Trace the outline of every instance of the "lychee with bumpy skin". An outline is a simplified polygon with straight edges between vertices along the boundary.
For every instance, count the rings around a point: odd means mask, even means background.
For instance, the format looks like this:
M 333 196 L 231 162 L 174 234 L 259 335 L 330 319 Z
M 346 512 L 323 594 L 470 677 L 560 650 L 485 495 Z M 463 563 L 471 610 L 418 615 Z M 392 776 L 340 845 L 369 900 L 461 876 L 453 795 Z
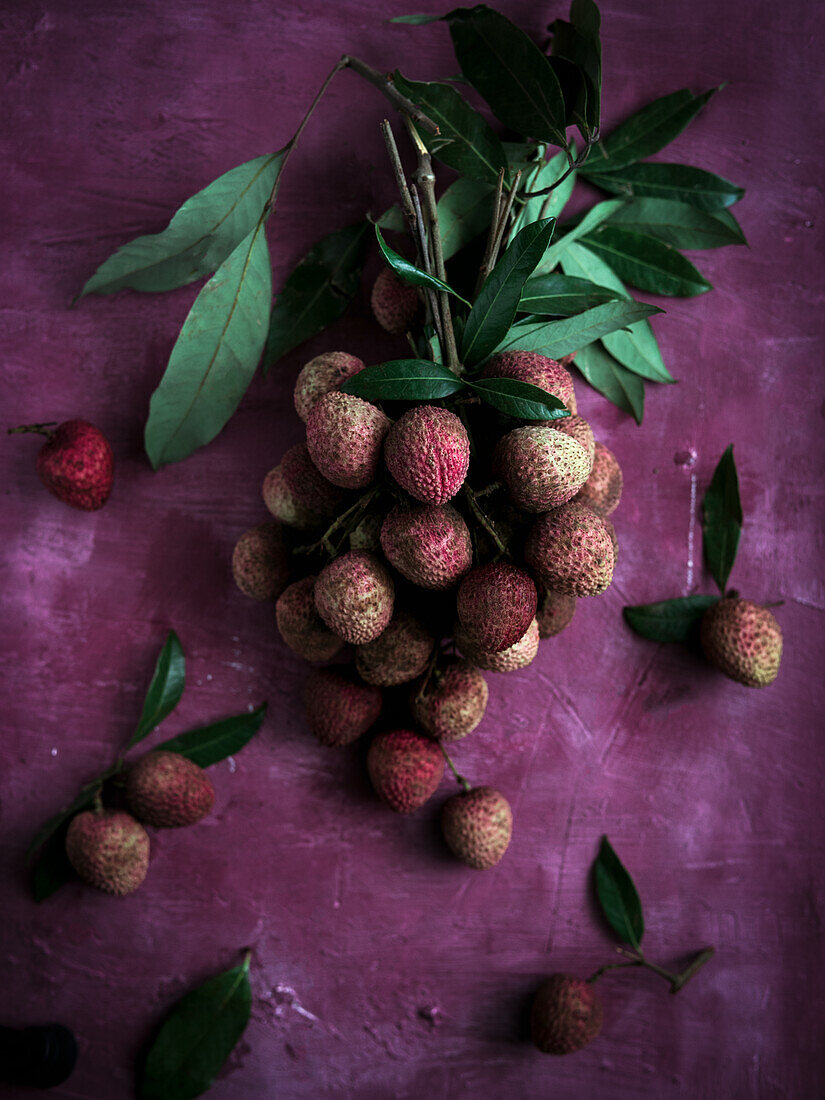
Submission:
M 283 592 L 276 603 L 276 618 L 278 629 L 284 642 L 297 654 L 308 661 L 324 661 L 332 659 L 344 648 L 344 640 L 329 629 L 318 613 L 315 604 L 314 592 L 317 577 L 309 576 L 288 586 Z
M 453 412 L 433 406 L 423 405 L 409 410 L 392 426 L 387 437 L 384 452 L 386 465 L 396 482 L 412 496 L 423 503 L 442 504 L 453 497 L 461 488 L 469 468 L 470 448 L 467 433 L 460 419 Z
M 375 639 L 384 631 L 391 619 L 394 605 L 394 584 L 386 568 L 376 556 L 366 551 L 349 551 L 326 565 L 319 575 L 315 585 L 315 602 L 318 612 L 330 630 L 351 644 L 362 645 Z
M 700 641 L 707 659 L 729 677 L 749 687 L 762 687 L 771 684 L 776 678 L 780 665 L 783 643 L 781 628 L 770 610 L 752 601 L 736 597 L 727 597 L 710 607 L 703 615 L 700 627 Z
M 579 442 L 589 455 L 591 462 L 591 471 L 595 453 L 595 440 L 592 428 L 585 419 L 577 415 L 572 415 L 550 422 L 546 422 L 548 426 L 569 436 Z
M 379 688 L 357 681 L 334 668 L 314 669 L 306 683 L 303 697 L 307 721 L 313 733 L 322 744 L 333 747 L 349 745 L 364 734 L 378 719 L 382 705 L 382 695 Z
M 487 671 L 502 672 L 516 671 L 529 665 L 537 654 L 540 640 L 537 620 L 534 619 L 523 636 L 506 649 L 498 652 L 485 651 L 474 645 L 464 632 L 460 623 L 455 626 L 454 635 L 455 645 L 472 663 Z
M 105 892 L 121 896 L 129 894 L 140 886 L 147 874 L 150 843 L 146 830 L 131 814 L 116 810 L 85 811 L 76 815 L 70 822 L 65 841 L 66 853 L 72 866 L 83 881 Z
M 612 452 L 600 442 L 596 442 L 592 470 L 587 480 L 575 498 L 578 502 L 586 505 L 605 516 L 610 515 L 620 502 L 623 485 L 623 475 L 618 462 Z
M 540 596 L 537 617 L 540 638 L 544 639 L 557 635 L 568 626 L 574 617 L 577 601 L 575 596 L 551 590 L 547 590 Z
M 472 566 L 472 545 L 469 529 L 459 512 L 449 504 L 404 508 L 395 506 L 386 517 L 381 528 L 381 546 L 387 559 L 396 570 L 413 583 L 425 589 L 440 590 L 452 587 Z
M 603 1009 L 601 1001 L 593 985 L 582 979 L 567 974 L 554 974 L 540 987 L 534 996 L 531 1013 L 531 1027 L 533 1044 L 543 1053 L 562 1055 L 577 1052 L 599 1035 L 603 1021 Z
M 374 480 L 378 469 L 385 437 L 390 429 L 391 422 L 382 411 L 368 402 L 349 394 L 331 391 L 321 397 L 313 406 L 307 418 L 307 445 L 311 459 L 322 475 L 335 485 L 345 488 L 364 488 Z
M 214 788 L 205 771 L 192 761 L 180 754 L 168 751 L 158 750 L 144 755 L 126 773 L 126 795 L 132 813 L 142 822 L 157 828 L 181 827 L 194 824 L 208 814 L 214 803 Z
M 368 683 L 382 687 L 394 686 L 411 681 L 422 674 L 428 663 L 435 644 L 435 638 L 414 617 L 400 610 L 376 640 L 356 647 L 356 668 L 362 679 Z
M 572 414 L 576 414 L 577 408 L 573 380 L 568 370 L 560 362 L 533 352 L 515 350 L 494 354 L 487 362 L 482 372 L 482 378 L 499 377 L 512 378 L 535 385 L 554 395 L 565 404 Z
M 105 435 L 95 426 L 81 419 L 73 419 L 62 423 L 53 429 L 45 425 L 23 426 L 10 432 L 35 432 L 49 437 L 37 455 L 36 468 L 40 480 L 49 491 L 60 500 L 77 509 L 91 511 L 101 508 L 110 495 L 113 480 L 114 460 L 112 449 Z
M 497 790 L 490 787 L 478 787 L 455 795 L 446 801 L 441 813 L 441 827 L 446 843 L 457 858 L 470 867 L 476 869 L 487 869 L 497 864 L 503 856 L 511 840 L 513 817 L 509 801 Z
M 485 713 L 489 695 L 487 683 L 479 669 L 466 659 L 452 658 L 443 670 L 437 669 L 427 683 L 413 685 L 410 697 L 410 708 L 415 722 L 433 737 L 446 742 L 457 741 L 475 730 Z
M 457 592 L 457 613 L 465 635 L 475 647 L 487 652 L 502 652 L 522 637 L 537 613 L 537 593 L 534 581 L 527 573 L 515 566 L 504 562 L 492 562 L 472 569 L 463 579 Z
M 253 527 L 242 534 L 233 549 L 232 562 L 233 577 L 239 589 L 247 596 L 262 601 L 276 599 L 288 581 L 289 563 L 280 525 L 273 522 L 266 522 Z
M 610 532 L 604 519 L 582 504 L 572 502 L 538 517 L 528 537 L 525 548 L 525 559 L 529 567 L 546 588 L 578 597 L 592 596 L 603 592 L 611 582 L 615 558 Z
M 546 426 L 526 426 L 512 430 L 500 440 L 494 452 L 494 466 L 505 485 L 514 504 L 525 512 L 538 513 L 557 507 L 572 499 L 587 479 L 592 467 L 591 457 L 583 445 L 570 435 Z
M 436 742 L 415 732 L 401 729 L 382 733 L 373 740 L 368 751 L 367 766 L 371 782 L 379 797 L 399 813 L 411 813 L 424 804 L 437 790 L 444 773 L 444 757 Z
M 338 390 L 343 383 L 363 369 L 365 365 L 362 359 L 341 351 L 324 353 L 307 362 L 299 373 L 294 390 L 294 401 L 295 409 L 302 421 L 306 422 L 311 408 L 323 395 L 334 390 Z
M 263 483 L 262 493 L 265 505 L 275 518 L 285 525 L 300 529 L 317 526 L 335 514 L 346 494 L 343 489 L 327 480 L 311 460 L 306 443 L 300 443 L 287 450 L 279 464 L 267 473 Z
M 376 320 L 385 331 L 395 335 L 402 335 L 409 330 L 420 303 L 419 295 L 414 287 L 401 281 L 390 268 L 383 268 L 376 279 L 371 294 L 371 307 Z

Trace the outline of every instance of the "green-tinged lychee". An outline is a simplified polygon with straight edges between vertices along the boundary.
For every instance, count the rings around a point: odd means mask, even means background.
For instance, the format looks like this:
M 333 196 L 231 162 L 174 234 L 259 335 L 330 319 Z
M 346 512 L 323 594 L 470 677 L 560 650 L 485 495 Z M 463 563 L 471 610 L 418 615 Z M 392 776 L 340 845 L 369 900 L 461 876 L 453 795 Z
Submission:
M 420 304 L 420 298 L 415 287 L 402 282 L 390 268 L 383 268 L 376 279 L 371 292 L 371 307 L 376 320 L 386 332 L 396 335 L 402 335 L 409 330 Z
M 142 822 L 157 828 L 181 827 L 194 824 L 208 814 L 214 803 L 215 792 L 212 784 L 204 770 L 191 760 L 175 752 L 160 750 L 143 755 L 126 773 L 126 795 L 132 813 Z
M 486 652 L 494 653 L 503 651 L 522 638 L 535 616 L 537 607 L 537 593 L 534 581 L 527 573 L 515 566 L 504 562 L 492 562 L 472 569 L 461 581 L 457 595 L 457 613 L 465 635 L 474 647 Z
M 707 659 L 729 677 L 749 687 L 763 687 L 773 682 L 778 674 L 782 653 L 783 641 L 781 629 L 774 615 L 766 608 L 752 601 L 736 597 L 727 597 L 710 607 L 703 615 L 700 628 L 700 641 Z
M 312 671 L 306 683 L 303 696 L 306 716 L 311 730 L 321 743 L 328 746 L 343 746 L 354 742 L 372 726 L 378 718 L 382 707 L 382 695 L 379 688 L 359 681 L 337 668 L 320 668 Z
M 71 820 L 66 836 L 65 847 L 69 861 L 82 880 L 100 890 L 116 895 L 126 895 L 137 889 L 145 879 L 148 868 L 150 841 L 146 830 L 131 814 L 118 810 L 82 811 Z
M 295 409 L 302 421 L 306 422 L 311 409 L 320 397 L 329 392 L 339 389 L 342 384 L 364 368 L 365 364 L 361 359 L 345 352 L 326 352 L 307 362 L 299 373 L 294 390 L 294 401 Z
M 381 550 L 380 538 L 383 516 L 378 513 L 367 513 L 349 534 L 350 550 L 364 550 L 376 553 Z
M 603 592 L 611 582 L 615 558 L 610 532 L 604 519 L 582 504 L 571 502 L 563 506 L 539 516 L 529 534 L 525 548 L 525 559 L 529 567 L 546 588 L 578 597 L 592 596 Z
M 551 590 L 546 590 L 540 596 L 537 617 L 540 638 L 544 639 L 557 635 L 569 625 L 573 618 L 576 610 L 577 600 L 575 596 Z
M 595 452 L 595 438 L 590 424 L 583 418 L 577 415 L 563 418 L 547 423 L 548 426 L 569 436 L 579 442 L 589 455 L 592 464 Z
M 447 844 L 455 856 L 470 867 L 476 869 L 487 869 L 497 864 L 503 856 L 511 840 L 513 817 L 509 802 L 497 789 L 484 786 L 459 793 L 448 799 L 442 810 L 441 821 L 442 832 Z
M 497 672 L 516 671 L 529 665 L 537 654 L 540 640 L 537 620 L 534 619 L 523 636 L 506 649 L 498 652 L 485 651 L 474 645 L 464 632 L 460 623 L 455 625 L 454 638 L 456 646 L 472 663 L 485 670 Z
M 387 559 L 396 570 L 413 583 L 425 589 L 441 590 L 452 587 L 472 566 L 472 547 L 469 529 L 459 512 L 450 504 L 407 508 L 396 506 L 386 516 L 381 529 L 381 546 Z
M 356 648 L 356 667 L 359 674 L 367 683 L 383 687 L 387 687 L 409 682 L 422 674 L 428 663 L 436 641 L 419 621 L 404 611 L 399 611 L 377 639 Z
M 524 511 L 536 513 L 560 506 L 575 496 L 590 474 L 593 460 L 584 445 L 572 436 L 548 426 L 526 426 L 512 430 L 500 440 L 494 452 L 494 467 L 505 485 L 514 504 Z
M 315 586 L 315 602 L 318 612 L 330 630 L 351 644 L 362 645 L 375 639 L 384 631 L 391 619 L 394 605 L 394 585 L 387 569 L 375 555 L 365 551 L 349 551 L 325 566 L 318 577 Z
M 582 979 L 567 974 L 553 974 L 537 991 L 533 1000 L 531 1015 L 532 1040 L 538 1049 L 544 1053 L 559 1055 L 569 1054 L 582 1049 L 600 1033 L 603 1021 L 603 1009 L 601 1001 L 593 985 Z
M 309 661 L 324 661 L 332 659 L 342 650 L 345 644 L 344 640 L 329 629 L 318 613 L 315 604 L 314 592 L 317 577 L 309 576 L 288 586 L 278 599 L 276 606 L 276 618 L 278 629 L 284 641 L 296 654 Z
M 318 398 L 307 417 L 307 445 L 311 459 L 323 476 L 335 485 L 345 488 L 364 488 L 374 480 L 378 469 L 385 437 L 389 431 L 391 422 L 382 411 L 368 402 L 349 394 L 332 391 Z
M 484 378 L 495 377 L 512 378 L 535 385 L 552 394 L 562 401 L 574 415 L 577 411 L 573 380 L 569 372 L 560 362 L 533 352 L 516 350 L 495 354 L 487 362 L 482 373 Z
M 392 427 L 387 436 L 384 452 L 386 465 L 396 482 L 412 496 L 423 503 L 442 504 L 453 497 L 461 487 L 468 471 L 470 456 L 469 438 L 462 422 L 453 412 L 435 406 L 421 405 L 407 411 Z
M 618 462 L 612 452 L 600 442 L 596 442 L 592 470 L 587 480 L 580 490 L 575 499 L 605 516 L 611 514 L 620 502 L 623 485 L 623 475 Z
M 444 760 L 441 750 L 436 742 L 415 732 L 401 729 L 379 734 L 370 745 L 367 758 L 367 768 L 373 786 L 380 798 L 399 813 L 410 813 L 422 806 L 437 790 L 444 773 Z
M 278 597 L 288 580 L 289 563 L 280 525 L 272 521 L 258 525 L 242 533 L 234 548 L 232 558 L 232 570 L 234 579 L 238 587 L 245 595 L 258 600 L 271 600 Z
M 446 742 L 459 740 L 475 730 L 484 715 L 488 700 L 488 686 L 480 670 L 466 659 L 451 658 L 443 669 L 437 669 L 427 682 L 415 684 L 410 692 L 410 706 L 414 721 L 432 736 Z
M 287 450 L 278 466 L 269 471 L 264 480 L 262 491 L 264 502 L 269 511 L 284 525 L 300 529 L 316 526 L 333 516 L 339 508 L 346 494 L 342 488 L 333 484 L 321 474 L 312 461 L 306 443 L 300 443 Z

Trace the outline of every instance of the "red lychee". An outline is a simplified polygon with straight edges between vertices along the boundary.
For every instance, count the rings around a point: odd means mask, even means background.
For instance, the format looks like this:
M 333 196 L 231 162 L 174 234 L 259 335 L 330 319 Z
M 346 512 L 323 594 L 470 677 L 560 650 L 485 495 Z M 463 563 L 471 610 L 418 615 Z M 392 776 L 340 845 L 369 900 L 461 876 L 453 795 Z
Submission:
M 383 268 L 376 279 L 371 292 L 371 307 L 376 320 L 383 329 L 394 335 L 402 335 L 409 330 L 420 303 L 419 295 L 415 287 L 402 282 L 390 268 Z
M 447 844 L 455 856 L 470 867 L 476 869 L 487 869 L 499 863 L 511 840 L 513 817 L 509 802 L 498 790 L 485 786 L 458 793 L 447 800 L 442 810 L 441 821 L 442 832 Z
M 537 353 L 517 350 L 494 354 L 487 362 L 482 372 L 483 378 L 498 377 L 512 378 L 535 385 L 552 394 L 562 401 L 574 415 L 577 411 L 573 380 L 569 372 L 561 363 Z
M 86 883 L 111 894 L 123 896 L 130 893 L 140 886 L 147 874 L 150 843 L 146 830 L 131 814 L 116 810 L 82 811 L 71 820 L 66 836 L 65 847 L 69 861 L 77 873 Z
M 593 985 L 584 980 L 565 974 L 554 974 L 538 989 L 533 1001 L 531 1016 L 532 1038 L 537 1048 L 544 1053 L 562 1055 L 578 1051 L 594 1039 L 601 1031 L 603 1020 L 603 1009 L 601 1001 Z
M 337 668 L 320 668 L 312 671 L 306 683 L 303 696 L 306 716 L 311 730 L 321 743 L 328 746 L 345 746 L 355 741 L 372 726 L 379 716 L 382 705 L 382 695 L 379 688 L 350 678 Z
M 112 449 L 105 435 L 95 426 L 81 419 L 73 419 L 62 423 L 52 430 L 45 425 L 31 425 L 10 431 L 35 431 L 49 437 L 37 456 L 36 469 L 41 481 L 50 492 L 60 500 L 77 509 L 91 511 L 101 508 L 110 495 L 113 480 L 114 460 Z
M 456 646 L 472 663 L 485 670 L 497 672 L 515 671 L 525 667 L 531 663 L 537 654 L 540 640 L 537 620 L 533 619 L 523 636 L 506 649 L 498 652 L 485 651 L 474 645 L 466 635 L 460 623 L 455 626 L 454 637 Z
M 480 670 L 465 659 L 452 658 L 443 669 L 436 671 L 425 686 L 420 683 L 413 686 L 410 696 L 410 707 L 414 719 L 427 733 L 440 740 L 448 742 L 459 740 L 475 730 L 483 717 L 488 701 L 488 686 Z
M 273 522 L 258 524 L 242 534 L 234 547 L 232 559 L 233 577 L 240 590 L 249 597 L 262 601 L 276 599 L 286 585 L 288 579 L 289 563 L 280 525 Z
M 329 629 L 319 615 L 315 605 L 314 592 L 317 577 L 309 576 L 288 586 L 283 592 L 276 603 L 276 618 L 278 629 L 284 641 L 295 653 L 309 661 L 327 661 L 337 655 L 344 647 L 344 640 Z
M 592 596 L 603 592 L 611 582 L 615 559 L 611 536 L 605 520 L 583 504 L 571 502 L 538 517 L 528 537 L 525 548 L 525 561 L 546 588 L 578 597 Z
M 417 500 L 431 504 L 443 504 L 459 491 L 468 471 L 470 456 L 469 438 L 461 421 L 453 412 L 433 406 L 423 405 L 409 410 L 392 426 L 387 437 L 384 452 L 386 465 L 396 482 Z
M 364 368 L 365 364 L 361 359 L 345 352 L 326 352 L 307 362 L 299 373 L 294 390 L 294 401 L 295 409 L 302 421 L 306 422 L 311 409 L 320 397 L 329 392 L 339 389 L 344 382 Z
M 703 615 L 700 628 L 700 640 L 707 659 L 729 677 L 749 687 L 767 686 L 775 680 L 780 666 L 783 643 L 781 628 L 770 610 L 752 601 L 735 597 L 728 597 L 711 606 Z
M 586 505 L 605 516 L 610 515 L 620 502 L 623 485 L 623 475 L 618 462 L 612 452 L 600 442 L 596 442 L 592 470 L 587 480 L 576 495 L 576 501 Z
M 381 547 L 389 563 L 409 580 L 422 588 L 440 590 L 452 587 L 472 566 L 472 547 L 469 529 L 459 512 L 450 505 L 428 505 L 410 508 L 394 507 L 386 517 L 381 528 Z
M 368 683 L 383 687 L 394 686 L 411 681 L 420 675 L 426 667 L 435 645 L 435 639 L 415 618 L 401 610 L 392 619 L 379 637 L 368 643 L 358 646 L 356 650 L 356 667 L 360 676 Z
M 583 445 L 571 435 L 548 426 L 525 426 L 511 431 L 500 440 L 494 452 L 495 468 L 506 486 L 513 503 L 521 510 L 536 514 L 559 506 L 570 500 L 586 481 L 592 467 L 591 456 Z
M 392 424 L 382 411 L 368 402 L 349 394 L 332 391 L 319 398 L 310 410 L 307 421 L 307 445 L 311 459 L 323 476 L 335 485 L 345 488 L 365 488 L 375 479 L 385 438 Z
M 573 619 L 577 604 L 576 596 L 549 590 L 540 595 L 537 617 L 540 638 L 544 639 L 555 636 L 567 627 Z
M 377 735 L 368 749 L 367 766 L 371 781 L 378 795 L 396 811 L 402 813 L 410 813 L 422 806 L 435 792 L 442 780 L 444 769 L 444 759 L 438 744 L 432 740 L 410 730 L 394 730 Z
M 315 585 L 315 604 L 319 614 L 331 631 L 351 644 L 362 645 L 375 639 L 385 630 L 392 616 L 394 604 L 394 584 L 386 568 L 377 556 L 365 551 L 349 551 L 326 565 L 319 575 Z
M 194 824 L 209 813 L 214 803 L 214 788 L 205 771 L 192 761 L 178 753 L 162 750 L 145 754 L 126 773 L 126 796 L 133 814 L 143 823 L 159 828 L 180 827 Z
M 286 526 L 303 529 L 319 525 L 335 514 L 346 495 L 345 491 L 325 478 L 311 460 L 306 443 L 299 443 L 286 451 L 278 465 L 268 472 L 264 480 L 262 493 L 265 505 L 275 518 Z
M 516 566 L 502 562 L 492 562 L 472 569 L 461 581 L 457 595 L 457 613 L 465 634 L 473 646 L 487 652 L 500 652 L 508 648 L 524 635 L 535 615 L 537 607 L 537 591 L 532 578 Z

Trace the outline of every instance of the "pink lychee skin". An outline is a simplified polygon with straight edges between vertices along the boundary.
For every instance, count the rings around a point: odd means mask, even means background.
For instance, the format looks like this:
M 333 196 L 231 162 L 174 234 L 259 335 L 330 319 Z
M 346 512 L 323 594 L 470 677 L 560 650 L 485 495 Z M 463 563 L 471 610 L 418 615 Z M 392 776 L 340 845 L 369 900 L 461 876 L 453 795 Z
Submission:
M 366 487 L 374 480 L 379 466 L 384 440 L 392 423 L 377 407 L 353 395 L 332 391 L 318 399 L 310 411 L 307 421 L 307 446 L 313 463 L 327 480 L 340 487 L 353 489 Z
M 612 579 L 615 557 L 611 536 L 605 520 L 583 504 L 571 502 L 538 517 L 528 536 L 525 547 L 525 559 L 528 566 L 546 588 L 578 597 L 598 595 L 608 587 Z
M 569 1054 L 582 1049 L 600 1033 L 603 1021 L 603 1009 L 601 1001 L 593 985 L 582 979 L 567 974 L 554 974 L 539 988 L 534 997 L 531 1014 L 532 1041 L 541 1052 L 556 1055 Z
M 391 619 L 394 605 L 394 584 L 386 568 L 375 555 L 365 551 L 349 551 L 328 564 L 320 573 L 315 585 L 315 604 L 319 614 L 330 630 L 350 644 L 362 645 L 375 639 L 384 631 Z
M 454 496 L 462 486 L 469 468 L 470 448 L 467 433 L 460 419 L 453 412 L 433 406 L 423 405 L 409 410 L 392 426 L 387 437 L 384 452 L 387 468 L 397 483 L 418 501 L 431 504 L 443 504 Z
M 111 446 L 101 430 L 82 419 L 73 419 L 60 424 L 40 450 L 36 462 L 36 469 L 42 483 L 56 498 L 79 510 L 93 511 L 102 507 L 109 497 L 113 483 L 114 459 Z
M 401 281 L 390 268 L 383 268 L 376 279 L 371 294 L 371 307 L 375 318 L 384 330 L 394 335 L 402 335 L 409 330 L 420 303 L 419 295 L 414 287 Z
M 307 721 L 314 735 L 323 745 L 334 747 L 349 745 L 363 735 L 378 719 L 382 706 L 382 693 L 378 687 L 356 681 L 334 668 L 320 668 L 312 671 L 306 683 L 304 691 L 304 704 Z
M 494 454 L 494 467 L 503 481 L 514 504 L 523 511 L 538 513 L 564 504 L 576 494 L 589 476 L 592 466 L 592 458 L 583 445 L 570 435 L 548 426 L 525 426 L 507 433 L 497 444 Z
M 432 678 L 423 690 L 420 682 L 410 690 L 410 708 L 415 722 L 430 735 L 442 741 L 449 742 L 460 740 L 475 730 L 481 721 L 486 709 L 489 693 L 486 681 L 478 668 L 465 659 L 454 659 L 449 663 L 440 676 Z
M 332 659 L 344 648 L 344 641 L 328 628 L 318 613 L 315 604 L 314 592 L 317 577 L 309 576 L 290 585 L 283 591 L 276 604 L 276 619 L 279 632 L 286 645 L 304 659 L 310 661 L 324 661 Z
M 565 404 L 572 414 L 576 414 L 577 408 L 572 376 L 561 363 L 533 352 L 515 350 L 498 353 L 488 360 L 482 372 L 482 378 L 499 377 L 512 378 L 535 385 L 554 395 Z
M 159 750 L 144 755 L 128 771 L 126 777 L 126 796 L 133 814 L 142 822 L 157 828 L 183 827 L 199 822 L 213 807 L 215 795 L 214 788 L 205 771 L 192 761 L 177 753 Z
M 459 512 L 450 505 L 428 505 L 407 509 L 396 506 L 386 517 L 381 528 L 381 547 L 389 563 L 412 583 L 429 590 L 446 590 L 455 584 L 472 566 L 472 545 L 469 529 Z
M 123 896 L 135 891 L 145 879 L 148 868 L 150 841 L 146 830 L 131 814 L 116 810 L 105 810 L 100 813 L 89 811 L 80 812 L 70 821 L 65 843 L 68 859 L 78 874 L 86 883 L 111 894 Z
M 457 647 L 472 663 L 484 670 L 496 672 L 505 672 L 516 671 L 528 666 L 534 659 L 538 651 L 540 638 L 537 619 L 534 619 L 523 636 L 507 649 L 499 652 L 484 651 L 473 644 L 464 632 L 459 622 L 454 629 L 454 640 Z
M 544 639 L 558 635 L 569 625 L 574 616 L 578 600 L 574 596 L 550 590 L 546 590 L 540 597 L 537 613 L 537 618 L 540 638 Z
M 367 756 L 367 768 L 373 786 L 381 799 L 399 813 L 411 813 L 424 804 L 437 790 L 444 773 L 444 760 L 441 750 L 435 741 L 409 730 L 393 730 L 378 735 L 371 744 Z
M 306 422 L 312 406 L 325 394 L 334 390 L 338 390 L 343 383 L 363 369 L 365 365 L 361 359 L 348 353 L 339 351 L 323 353 L 306 363 L 299 373 L 294 390 L 294 401 L 295 409 L 302 421 Z
M 573 415 L 569 417 L 561 418 L 555 421 L 548 422 L 548 426 L 569 436 L 582 445 L 589 455 L 592 468 L 595 452 L 595 438 L 590 424 L 583 418 L 577 415 Z
M 622 471 L 613 453 L 602 442 L 595 442 L 593 467 L 589 477 L 575 498 L 578 502 L 586 505 L 604 516 L 610 515 L 616 508 L 620 502 L 623 485 Z
M 485 786 L 458 793 L 447 800 L 442 809 L 441 818 L 442 835 L 456 857 L 473 869 L 482 870 L 495 866 L 503 857 L 509 845 L 512 833 L 513 816 L 511 806 L 505 797 L 495 788 Z
M 504 562 L 492 562 L 472 569 L 463 579 L 457 592 L 457 613 L 465 634 L 474 646 L 486 652 L 500 652 L 508 648 L 522 637 L 535 616 L 537 607 L 537 593 L 534 581 L 527 573 L 515 566 Z
M 356 668 L 361 678 L 368 683 L 383 687 L 390 687 L 409 682 L 422 674 L 428 663 L 435 645 L 435 639 L 415 618 L 404 611 L 399 611 L 377 639 L 356 648 Z
M 749 687 L 766 687 L 775 680 L 780 666 L 783 643 L 781 627 L 770 610 L 750 600 L 730 596 L 722 599 L 706 611 L 702 618 L 700 628 L 700 642 L 708 660 L 729 677 Z
M 280 525 L 273 522 L 266 522 L 251 528 L 241 535 L 234 548 L 232 558 L 233 577 L 238 587 L 245 595 L 260 601 L 273 600 L 279 596 L 288 581 L 289 563 Z
M 346 495 L 343 489 L 327 480 L 319 471 L 311 459 L 306 443 L 299 443 L 287 450 L 278 465 L 268 472 L 264 480 L 262 493 L 265 505 L 275 518 L 285 525 L 301 529 L 318 525 L 333 516 L 339 508 Z

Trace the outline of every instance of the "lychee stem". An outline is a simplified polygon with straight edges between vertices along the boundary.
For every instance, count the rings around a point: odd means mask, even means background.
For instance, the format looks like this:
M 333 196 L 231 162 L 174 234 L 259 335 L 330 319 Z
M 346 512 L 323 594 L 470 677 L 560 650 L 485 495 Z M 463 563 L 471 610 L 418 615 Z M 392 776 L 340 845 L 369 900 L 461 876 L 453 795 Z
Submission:
M 28 433 L 34 433 L 43 435 L 50 439 L 54 435 L 53 431 L 49 430 L 52 426 L 57 424 L 57 421 L 18 426 L 7 430 L 7 434 Z
M 102 799 L 102 794 L 100 789 L 98 789 L 93 798 L 93 805 L 94 813 L 98 815 L 102 814 L 104 809 Z
M 440 653 L 443 639 L 437 639 L 435 644 L 420 686 L 416 694 L 415 699 L 417 703 L 421 701 L 432 678 L 438 657 Z
M 341 543 L 355 524 L 361 514 L 380 490 L 380 486 L 374 486 L 365 493 L 348 509 L 339 515 L 319 539 L 314 543 L 296 547 L 293 552 L 299 554 L 310 554 L 324 547 L 332 557 L 336 556 Z M 330 538 L 342 525 L 346 524 L 350 521 L 339 542 L 337 547 L 331 543 Z
M 499 172 L 498 182 L 494 196 L 493 206 L 484 255 L 478 273 L 473 295 L 474 300 L 478 295 L 492 266 L 491 257 L 499 221 L 503 191 L 504 171 L 503 166 Z
M 454 775 L 458 784 L 464 788 L 465 792 L 469 793 L 473 789 L 468 780 L 458 772 L 450 756 L 444 747 L 443 743 L 439 741 L 439 746 L 447 763 Z
M 508 549 L 501 540 L 492 523 L 492 522 L 477 502 L 476 495 L 469 485 L 465 483 L 462 488 L 471 509 L 475 517 L 481 525 L 487 532 L 493 540 L 500 554 L 505 556 L 509 556 Z
M 616 951 L 627 957 L 630 961 L 605 965 L 596 970 L 586 981 L 593 984 L 607 971 L 632 967 L 643 967 L 660 976 L 670 983 L 671 993 L 676 994 L 714 955 L 716 950 L 712 947 L 706 948 L 696 955 L 689 965 L 678 974 L 673 974 L 656 964 L 649 961 L 639 952 L 631 951 L 623 947 L 618 947 Z

